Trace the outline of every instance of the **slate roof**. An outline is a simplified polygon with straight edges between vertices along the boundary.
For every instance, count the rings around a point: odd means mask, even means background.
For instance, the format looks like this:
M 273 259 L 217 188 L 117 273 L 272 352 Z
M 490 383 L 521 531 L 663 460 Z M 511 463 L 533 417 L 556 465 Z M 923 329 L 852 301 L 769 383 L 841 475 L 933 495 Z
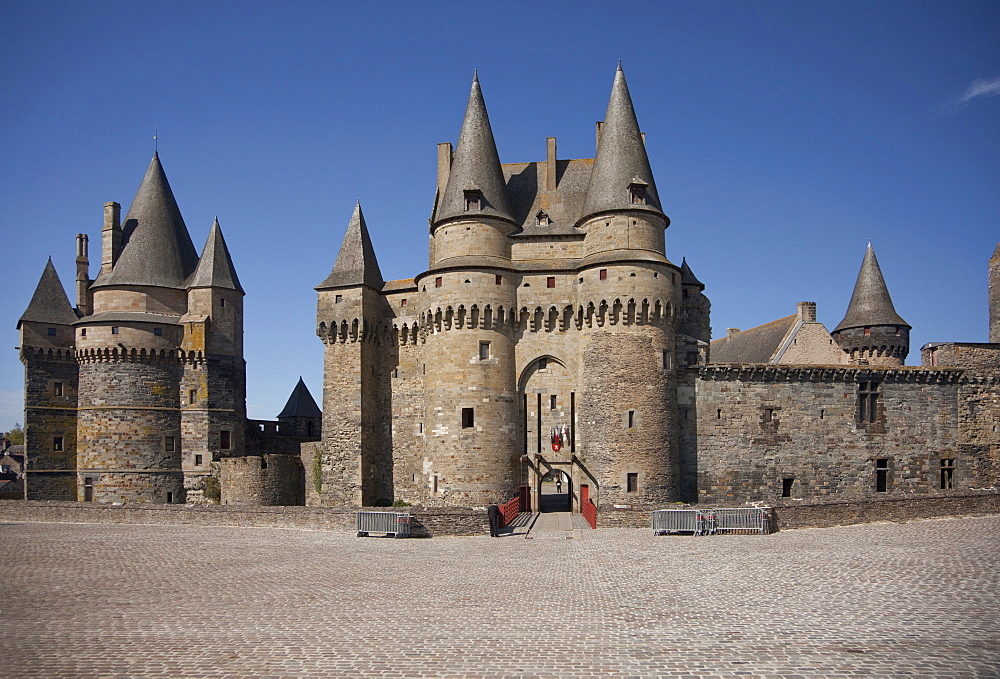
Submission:
M 991 255 L 991 259 L 1000 259 L 1000 244 L 999 242 L 992 256 Z
M 232 289 L 244 294 L 238 278 L 218 221 L 216 217 L 210 230 L 209 235 L 195 271 L 188 283 L 188 288 L 207 287 L 212 287 Z
M 301 376 L 281 413 L 279 413 L 278 418 L 295 417 L 322 417 L 322 412 L 311 395 Z
M 848 308 L 843 320 L 838 324 L 833 333 L 848 328 L 883 325 L 895 325 L 911 327 L 896 313 L 872 246 L 869 242 Z
M 151 162 L 122 224 L 122 249 L 112 271 L 99 275 L 92 287 L 111 285 L 141 285 L 184 289 L 187 280 L 197 266 L 198 256 L 156 153 Z
M 511 202 L 513 219 L 522 229 L 513 236 L 554 235 L 584 235 L 583 231 L 574 226 L 580 220 L 594 159 L 577 159 L 573 160 L 559 160 L 556 164 L 556 190 L 545 191 L 545 162 L 514 163 L 502 165 L 502 169 L 507 182 L 507 189 Z M 549 218 L 549 226 L 536 225 L 538 212 L 543 210 Z
M 473 81 L 464 120 L 455 150 L 447 184 L 433 221 L 466 215 L 465 200 L 465 190 L 479 190 L 482 194 L 483 201 L 477 214 L 489 215 L 513 220 L 506 185 L 477 74 Z
M 29 304 L 17 323 L 17 329 L 24 321 L 67 325 L 75 323 L 78 319 L 77 313 L 72 307 L 50 258 L 46 264 Z
M 382 288 L 383 280 L 359 202 L 355 208 L 350 221 L 336 261 L 330 275 L 315 289 L 319 290 L 347 286 L 366 285 L 377 290 Z
M 798 316 L 795 314 L 740 332 L 732 336 L 723 337 L 710 342 L 710 363 L 769 363 L 780 347 L 783 339 L 796 323 Z
M 584 217 L 600 212 L 623 209 L 637 209 L 662 212 L 660 202 L 631 98 L 622 68 L 619 63 L 601 133 L 583 211 Z M 628 188 L 631 183 L 646 183 L 646 205 L 632 205 Z
M 701 281 L 696 278 L 686 261 L 686 258 L 682 258 L 681 273 L 681 281 L 682 285 L 697 286 L 699 289 L 704 290 L 705 286 Z

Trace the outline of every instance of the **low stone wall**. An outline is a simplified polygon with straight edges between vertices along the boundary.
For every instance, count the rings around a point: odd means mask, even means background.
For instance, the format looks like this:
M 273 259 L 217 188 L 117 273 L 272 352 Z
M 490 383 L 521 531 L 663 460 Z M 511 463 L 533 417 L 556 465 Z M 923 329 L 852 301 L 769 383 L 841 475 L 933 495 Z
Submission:
M 773 503 L 773 526 L 776 530 L 815 527 L 827 527 L 884 521 L 898 522 L 916 519 L 950 516 L 988 514 L 1000 513 L 1000 490 L 982 490 L 929 496 L 888 496 L 883 498 Z M 619 508 L 601 506 L 598 512 L 597 524 L 599 528 L 650 528 L 650 512 L 654 509 L 677 508 L 710 508 L 736 505 L 690 505 L 677 504 L 667 506 Z
M 28 521 L 45 522 L 193 525 L 216 526 L 251 526 L 327 530 L 341 532 L 354 532 L 357 508 L 341 508 L 290 506 L 250 507 L 207 505 L 190 506 L 144 503 L 117 505 L 79 502 L 4 500 L 0 503 L 0 522 Z M 412 516 L 411 534 L 415 537 L 454 535 L 489 535 L 489 526 L 485 510 L 466 508 L 420 508 L 416 507 L 388 508 L 363 508 L 372 511 L 391 511 L 408 513 Z

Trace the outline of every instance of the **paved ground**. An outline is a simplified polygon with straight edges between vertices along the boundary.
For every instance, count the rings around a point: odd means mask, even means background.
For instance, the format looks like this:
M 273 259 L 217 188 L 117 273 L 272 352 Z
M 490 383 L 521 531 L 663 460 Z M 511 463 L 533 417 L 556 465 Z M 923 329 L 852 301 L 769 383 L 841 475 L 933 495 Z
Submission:
M 0 566 L 4 579 L 0 601 L 4 648 L 0 675 L 15 677 L 763 677 L 1000 677 L 1000 516 L 790 531 L 768 536 L 654 537 L 644 530 L 583 530 L 573 539 L 525 539 L 521 536 L 396 540 L 307 531 L 247 528 L 56 524 L 0 524 Z

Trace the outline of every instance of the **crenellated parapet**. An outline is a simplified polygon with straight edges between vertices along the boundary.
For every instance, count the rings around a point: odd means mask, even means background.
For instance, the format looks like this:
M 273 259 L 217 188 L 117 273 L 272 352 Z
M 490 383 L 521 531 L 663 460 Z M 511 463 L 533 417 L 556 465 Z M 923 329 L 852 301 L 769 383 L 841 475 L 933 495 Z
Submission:
M 201 351 L 189 351 L 169 349 L 140 348 L 104 347 L 102 348 L 90 348 L 75 350 L 75 360 L 80 363 L 158 362 L 182 363 L 188 365 L 202 365 L 205 361 L 205 354 Z
M 882 368 L 855 366 L 788 366 L 765 364 L 720 364 L 699 367 L 699 375 L 702 379 L 714 381 L 774 382 L 835 382 L 848 383 L 867 382 L 875 379 L 886 382 L 912 384 L 958 384 L 964 377 L 964 370 L 951 368 L 890 367 Z

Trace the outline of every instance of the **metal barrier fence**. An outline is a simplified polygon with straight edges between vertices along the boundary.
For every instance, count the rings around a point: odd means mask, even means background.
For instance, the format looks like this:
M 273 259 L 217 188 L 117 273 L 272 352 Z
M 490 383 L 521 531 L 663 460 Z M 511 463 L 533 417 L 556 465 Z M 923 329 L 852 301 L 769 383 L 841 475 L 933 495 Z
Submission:
M 499 506 L 502 518 L 502 527 L 509 525 L 517 516 L 520 510 L 521 501 L 520 497 L 517 497 Z
M 771 508 L 743 508 L 727 509 L 677 509 L 659 510 L 651 512 L 651 527 L 655 535 L 689 533 L 693 535 L 732 534 L 768 534 L 770 530 L 770 520 Z
M 356 525 L 357 537 L 367 536 L 371 533 L 380 533 L 398 538 L 406 538 L 410 536 L 411 516 L 405 513 L 385 512 L 357 511 Z

